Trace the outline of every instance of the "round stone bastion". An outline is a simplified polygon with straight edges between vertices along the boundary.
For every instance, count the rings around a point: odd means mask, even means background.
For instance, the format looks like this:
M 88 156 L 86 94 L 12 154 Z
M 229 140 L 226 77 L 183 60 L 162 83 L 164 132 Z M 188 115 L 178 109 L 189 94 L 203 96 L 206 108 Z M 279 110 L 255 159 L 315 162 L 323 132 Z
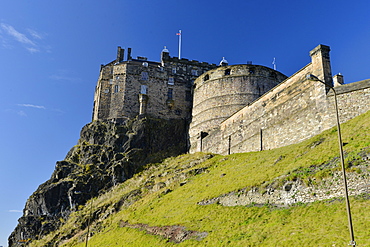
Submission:
M 222 122 L 241 109 L 254 101 L 288 77 L 273 69 L 261 65 L 243 64 L 238 65 L 222 66 L 204 73 L 194 81 L 194 97 L 192 115 L 192 120 L 189 133 L 191 139 L 198 137 L 201 132 L 207 132 L 218 126 Z

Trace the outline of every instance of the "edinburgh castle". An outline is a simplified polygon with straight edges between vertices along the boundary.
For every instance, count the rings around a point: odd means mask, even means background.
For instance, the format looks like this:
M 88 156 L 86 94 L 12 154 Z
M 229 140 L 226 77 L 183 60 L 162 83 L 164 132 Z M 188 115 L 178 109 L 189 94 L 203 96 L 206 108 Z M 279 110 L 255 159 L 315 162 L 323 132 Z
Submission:
M 344 122 L 370 110 L 370 80 L 344 84 L 343 75 L 332 76 L 328 46 L 320 45 L 310 51 L 311 62 L 289 77 L 271 68 L 259 65 L 249 64 L 229 65 L 224 58 L 219 65 L 174 57 L 170 57 L 169 52 L 166 48 L 162 49 L 160 62 L 149 61 L 144 57 L 131 58 L 131 47 L 127 52 L 127 59 L 124 59 L 124 49 L 118 47 L 116 60 L 101 66 L 100 75 L 96 87 L 94 101 L 93 120 L 102 120 L 120 123 L 129 118 L 146 116 L 162 119 L 182 119 L 187 126 L 188 151 L 193 152 L 203 151 L 224 154 L 254 151 L 277 148 L 299 142 L 315 135 L 335 125 L 335 116 L 332 86 L 338 97 L 340 121 Z M 317 80 L 306 79 L 313 75 Z

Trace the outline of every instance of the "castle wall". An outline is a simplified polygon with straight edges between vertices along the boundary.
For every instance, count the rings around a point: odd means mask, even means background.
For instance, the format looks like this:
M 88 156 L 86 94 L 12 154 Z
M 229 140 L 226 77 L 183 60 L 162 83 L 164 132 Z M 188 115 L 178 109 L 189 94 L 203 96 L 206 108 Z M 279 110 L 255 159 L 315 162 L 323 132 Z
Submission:
M 156 118 L 167 119 L 190 119 L 192 106 L 192 88 L 193 82 L 198 75 L 217 66 L 213 64 L 203 63 L 186 59 L 171 58 L 167 51 L 162 52 L 161 57 L 161 62 L 154 62 L 148 61 L 143 57 L 138 57 L 138 59 L 132 59 L 131 54 L 131 49 L 128 50 L 127 61 L 123 61 L 123 51 L 119 46 L 116 60 L 102 67 L 96 88 L 94 102 L 93 120 L 111 120 L 131 118 L 141 114 L 146 114 Z
M 328 89 L 322 82 L 307 80 L 305 75 L 313 74 L 330 85 L 332 85 L 329 53 L 330 49 L 326 46 L 320 45 L 310 52 L 312 62 L 265 94 L 259 98 L 250 105 L 245 107 L 221 123 L 219 127 L 207 134 L 210 134 L 203 138 L 192 139 L 190 152 L 203 151 L 225 154 L 239 152 L 258 151 L 262 149 L 270 149 L 288 145 L 299 142 L 321 132 L 329 127 L 333 126 L 334 120 L 328 100 L 327 95 Z
M 334 94 L 322 83 L 318 81 L 307 80 L 305 75 L 316 73 L 325 66 L 315 66 L 314 61 L 308 65 L 279 85 L 274 88 L 250 105 L 239 111 L 231 117 L 221 123 L 220 127 L 210 132 L 208 136 L 204 137 L 201 142 L 202 147 L 202 151 L 224 154 L 242 152 L 257 151 L 276 148 L 300 142 L 336 125 L 335 109 L 334 104 Z M 336 89 L 340 120 L 342 123 L 370 110 L 370 80 L 366 80 L 359 82 L 337 86 Z M 200 141 L 198 140 L 193 148 L 193 142 L 191 151 L 199 151 L 200 147 Z M 331 75 L 327 68 L 323 70 L 324 75 L 320 75 L 321 78 L 325 78 L 327 74 Z
M 104 119 L 109 117 L 111 97 L 111 91 L 112 87 L 111 84 L 111 80 L 113 77 L 112 73 L 113 69 L 113 68 L 112 64 L 109 64 L 105 66 L 101 66 L 100 73 L 97 84 L 95 90 L 94 98 L 93 119 L 95 120 L 100 119 Z
M 337 94 L 338 107 L 340 111 L 340 121 L 343 122 L 347 121 L 353 118 L 370 110 L 370 79 L 365 80 L 353 83 L 341 85 L 342 86 L 335 87 Z M 332 102 L 334 94 L 330 91 L 328 96 Z
M 241 65 L 223 66 L 207 72 L 196 79 L 195 84 L 192 120 L 189 133 L 191 142 L 196 139 L 201 131 L 209 131 L 219 126 L 220 123 L 228 118 L 233 114 L 255 100 L 288 77 L 279 72 L 263 66 L 247 64 Z

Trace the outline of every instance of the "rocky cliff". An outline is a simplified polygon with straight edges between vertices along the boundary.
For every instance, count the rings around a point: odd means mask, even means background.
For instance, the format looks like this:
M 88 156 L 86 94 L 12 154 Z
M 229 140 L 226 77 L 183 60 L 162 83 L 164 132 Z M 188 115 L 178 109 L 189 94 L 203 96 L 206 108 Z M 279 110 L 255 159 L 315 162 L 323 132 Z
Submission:
M 146 164 L 157 162 L 166 157 L 178 155 L 186 151 L 187 126 L 184 120 L 164 120 L 145 118 L 128 119 L 120 124 L 108 122 L 95 121 L 83 127 L 78 144 L 70 150 L 63 161 L 58 161 L 54 171 L 49 180 L 39 186 L 37 190 L 27 200 L 23 213 L 16 228 L 9 237 L 9 246 L 25 246 L 33 240 L 41 238 L 50 232 L 56 229 L 69 217 L 70 213 L 78 209 L 79 205 L 83 205 L 89 199 L 105 192 L 114 185 L 130 178 Z

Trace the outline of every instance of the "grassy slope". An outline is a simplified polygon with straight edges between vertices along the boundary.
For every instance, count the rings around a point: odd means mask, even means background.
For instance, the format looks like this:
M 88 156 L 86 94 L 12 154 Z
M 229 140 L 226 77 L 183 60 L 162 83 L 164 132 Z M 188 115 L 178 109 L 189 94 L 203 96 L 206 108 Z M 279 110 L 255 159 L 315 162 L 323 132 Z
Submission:
M 204 206 L 196 205 L 199 201 L 250 186 L 258 186 L 279 176 L 293 173 L 297 169 L 325 163 L 338 156 L 337 133 L 335 128 L 301 143 L 273 150 L 224 156 L 219 155 L 191 167 L 188 163 L 205 155 L 201 153 L 171 158 L 160 164 L 154 165 L 116 188 L 112 192 L 94 200 L 94 211 L 104 208 L 108 208 L 124 195 L 135 189 L 141 189 L 143 196 L 133 204 L 99 222 L 92 223 L 94 235 L 89 241 L 89 246 L 232 246 L 344 246 L 350 242 L 344 201 L 325 201 L 306 204 L 300 204 L 286 208 L 276 208 L 266 205 L 262 207 L 246 206 L 227 207 L 216 204 Z M 347 143 L 344 148 L 348 160 L 354 165 L 359 158 L 357 154 L 370 147 L 370 112 L 342 125 L 343 142 Z M 187 240 L 179 244 L 172 243 L 158 236 L 150 235 L 141 230 L 119 227 L 120 220 L 125 220 L 132 224 L 143 223 L 152 226 L 181 225 L 190 230 L 210 233 L 202 240 Z M 351 201 L 355 238 L 359 246 L 370 246 L 370 207 L 369 200 L 351 197 Z M 80 222 L 87 217 L 88 207 L 73 214 L 60 233 L 64 233 L 80 227 Z M 149 181 L 153 184 L 172 178 L 174 182 L 159 191 L 152 192 L 143 186 Z M 81 230 L 80 235 L 66 242 L 66 246 L 84 246 L 83 239 L 85 231 Z M 191 169 L 207 167 L 209 172 L 186 177 L 175 176 L 180 173 L 191 174 Z M 33 246 L 44 246 L 41 240 Z M 168 189 L 172 189 L 171 193 L 162 193 Z M 318 145 L 313 145 L 319 141 L 324 141 Z M 186 180 L 186 185 L 179 185 Z

